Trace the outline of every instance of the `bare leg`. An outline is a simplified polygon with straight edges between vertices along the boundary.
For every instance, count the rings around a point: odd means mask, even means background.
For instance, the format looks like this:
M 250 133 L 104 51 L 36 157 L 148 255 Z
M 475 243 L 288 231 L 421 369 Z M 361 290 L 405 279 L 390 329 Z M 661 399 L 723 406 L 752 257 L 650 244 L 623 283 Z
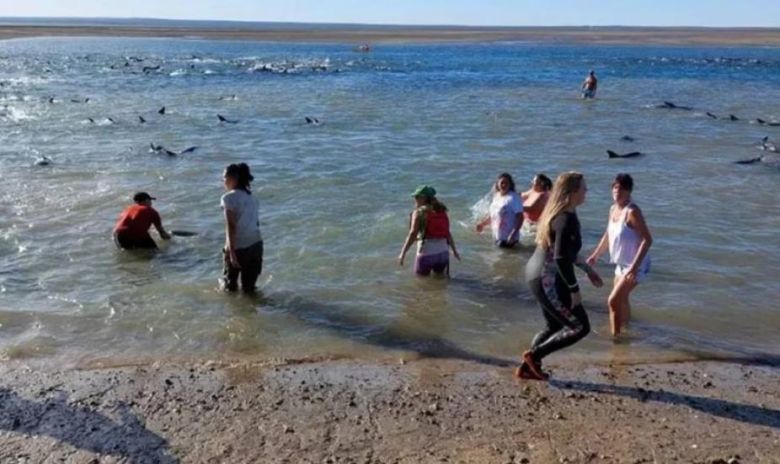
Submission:
M 612 336 L 618 336 L 622 327 L 628 323 L 630 316 L 630 311 L 629 296 L 631 292 L 637 285 L 629 282 L 622 277 L 616 277 L 613 289 L 609 297 L 608 302 L 610 313 L 610 321 Z
M 618 283 L 620 279 L 619 277 L 614 277 L 613 288 L 608 298 L 608 307 L 609 313 L 610 331 L 613 337 L 617 336 L 619 334 L 621 326 L 620 316 L 621 314 L 619 297 L 617 293 L 619 288 Z

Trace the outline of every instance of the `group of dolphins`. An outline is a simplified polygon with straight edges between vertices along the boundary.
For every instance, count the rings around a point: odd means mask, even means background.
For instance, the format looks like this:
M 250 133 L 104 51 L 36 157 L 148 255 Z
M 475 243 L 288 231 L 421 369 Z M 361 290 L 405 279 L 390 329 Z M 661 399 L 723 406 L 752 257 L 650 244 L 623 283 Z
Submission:
M 172 157 L 194 152 L 199 147 L 193 146 L 177 152 L 150 142 L 150 152 L 158 154 L 165 154 Z M 736 161 L 737 164 L 769 163 L 780 165 L 780 158 L 775 159 L 769 158 L 765 154 L 758 157 L 744 160 Z M 678 105 L 668 100 L 654 106 L 654 108 L 690 111 L 694 109 L 689 106 Z M 612 150 L 606 150 L 610 159 L 625 158 L 635 158 L 645 155 L 639 151 L 634 151 L 620 154 Z M 778 153 L 776 145 L 769 142 L 769 137 L 764 137 L 760 148 L 767 153 Z M 33 165 L 40 166 L 47 166 L 52 164 L 53 160 L 45 156 L 37 158 Z M 708 111 L 704 114 L 713 119 L 723 119 L 733 121 L 741 120 L 736 116 L 730 113 L 728 117 L 721 118 Z M 219 123 L 230 124 L 236 124 L 240 121 L 236 119 L 230 119 L 220 114 L 216 114 Z M 763 125 L 776 127 L 780 126 L 780 122 L 772 122 L 757 118 L 753 122 Z M 317 118 L 306 116 L 305 121 L 307 125 L 317 126 L 321 124 Z M 70 99 L 75 103 L 87 103 L 91 100 L 88 97 L 84 99 Z M 219 100 L 237 100 L 237 95 L 219 97 Z M 626 142 L 635 142 L 633 137 L 626 135 L 619 140 Z M 156 112 L 160 115 L 166 115 L 166 108 L 164 105 Z M 145 124 L 148 120 L 139 114 L 138 119 L 140 124 Z M 108 124 L 117 123 L 113 118 L 107 117 L 104 121 Z M 96 123 L 95 118 L 87 118 L 88 123 Z M 55 97 L 49 97 L 49 103 L 56 103 Z
M 735 164 L 744 164 L 765 163 L 780 166 L 780 157 L 770 157 L 765 154 L 761 156 L 749 159 L 736 161 Z M 694 107 L 679 105 L 669 101 L 665 101 L 660 104 L 654 105 L 655 108 L 677 110 L 692 111 Z M 643 156 L 642 152 L 636 151 L 620 154 L 611 150 L 606 150 L 610 159 L 621 158 L 633 158 Z M 769 153 L 779 153 L 775 144 L 769 142 L 769 136 L 763 137 L 760 149 Z M 740 118 L 730 113 L 727 117 L 720 117 L 708 111 L 704 113 L 711 119 L 722 119 L 732 121 L 739 121 Z M 780 127 L 780 122 L 768 121 L 760 118 L 756 118 L 750 122 L 766 126 L 775 127 Z M 630 136 L 623 136 L 620 140 L 626 142 L 635 142 L 634 138 Z
M 151 142 L 149 152 L 157 154 L 164 154 L 170 157 L 174 157 L 194 152 L 200 147 L 192 146 L 177 152 Z M 53 164 L 53 160 L 46 156 L 38 156 L 33 163 L 34 166 L 48 166 Z M 108 117 L 101 121 L 98 121 L 94 118 L 90 117 L 85 121 L 91 124 L 113 124 L 117 122 L 114 118 Z M 230 119 L 220 114 L 216 114 L 217 118 L 220 123 L 229 124 L 239 124 L 239 119 Z M 322 124 L 318 118 L 306 116 L 304 120 L 307 125 L 318 126 Z M 218 97 L 222 101 L 234 101 L 238 99 L 234 93 L 233 95 Z M 74 103 L 88 103 L 91 98 L 83 99 L 70 99 Z M 146 124 L 148 120 L 139 114 L 138 119 L 140 124 Z M 162 115 L 166 115 L 166 107 L 162 106 L 156 113 Z M 49 103 L 58 103 L 59 101 L 52 97 L 48 98 Z

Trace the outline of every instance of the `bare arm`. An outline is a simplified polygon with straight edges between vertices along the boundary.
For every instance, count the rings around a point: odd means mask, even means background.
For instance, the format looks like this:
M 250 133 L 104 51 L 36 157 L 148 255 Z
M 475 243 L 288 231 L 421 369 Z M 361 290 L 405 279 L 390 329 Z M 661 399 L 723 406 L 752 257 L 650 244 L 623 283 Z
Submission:
M 448 244 L 452 250 L 452 252 L 456 259 L 460 261 L 460 257 L 455 245 L 454 241 L 452 237 L 451 233 L 448 232 L 447 240 Z
M 628 271 L 628 272 L 635 273 L 645 258 L 652 244 L 653 240 L 640 209 L 637 207 L 632 207 L 628 213 L 627 224 L 637 231 L 641 239 L 640 245 L 636 255 Z
M 610 211 L 608 217 L 607 228 L 603 234 L 596 248 L 592 251 L 590 255 L 586 261 L 590 266 L 594 266 L 595 264 L 608 247 L 608 232 L 607 230 L 612 216 L 612 212 L 614 207 L 614 205 L 610 207 Z
M 536 197 L 532 202 L 523 204 L 523 207 L 526 212 L 533 214 L 537 213 L 542 207 L 544 199 L 542 194 L 536 196 Z
M 227 252 L 232 263 L 235 267 L 239 267 L 238 260 L 235 252 L 236 232 L 237 218 L 235 212 L 225 209 L 224 212 L 226 232 L 227 242 Z
M 521 230 L 524 218 L 524 216 L 522 210 L 521 212 L 517 213 L 515 222 L 516 226 L 510 232 L 509 237 L 513 237 L 515 234 L 519 234 L 520 229 Z
M 398 257 L 398 262 L 401 267 L 404 262 L 404 258 L 409 249 L 416 239 L 416 236 L 420 226 L 420 221 L 419 216 L 417 210 L 413 214 L 411 223 L 410 228 L 402 248 L 401 252 Z
M 167 240 L 171 238 L 167 231 L 163 228 L 159 214 L 158 214 L 153 223 L 155 227 L 155 228 L 161 237 L 165 240 Z
M 592 251 L 591 255 L 587 258 L 586 263 L 591 266 L 594 266 L 595 264 L 608 247 L 608 234 L 606 229 L 596 248 Z
M 476 231 L 478 232 L 482 232 L 482 231 L 486 226 L 490 224 L 490 219 L 489 215 L 488 215 L 476 224 Z

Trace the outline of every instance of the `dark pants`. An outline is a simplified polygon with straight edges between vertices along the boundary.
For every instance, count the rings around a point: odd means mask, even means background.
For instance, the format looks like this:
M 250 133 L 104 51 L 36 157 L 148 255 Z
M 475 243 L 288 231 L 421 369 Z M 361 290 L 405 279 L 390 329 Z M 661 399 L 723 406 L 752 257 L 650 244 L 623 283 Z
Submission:
M 130 250 L 133 249 L 156 249 L 158 248 L 155 241 L 148 235 L 145 237 L 129 237 L 120 233 L 113 235 L 116 246 L 122 249 Z
M 515 246 L 519 242 L 515 241 L 497 240 L 496 239 L 496 244 L 499 248 L 503 248 L 510 249 L 515 247 Z
M 236 254 L 240 268 L 234 267 L 230 261 L 228 250 L 223 249 L 223 276 L 220 280 L 223 289 L 227 291 L 238 291 L 239 276 L 240 276 L 241 288 L 245 293 L 254 293 L 257 279 L 262 272 L 263 252 L 263 242 L 261 241 L 246 248 L 236 249 Z
M 556 284 L 554 289 L 543 289 L 542 279 L 538 278 L 529 282 L 530 289 L 540 304 L 547 326 L 535 336 L 532 345 L 531 352 L 534 358 L 539 362 L 547 355 L 576 343 L 587 335 L 590 331 L 589 319 L 583 305 L 571 306 L 571 298 L 567 288 L 560 279 L 556 277 Z

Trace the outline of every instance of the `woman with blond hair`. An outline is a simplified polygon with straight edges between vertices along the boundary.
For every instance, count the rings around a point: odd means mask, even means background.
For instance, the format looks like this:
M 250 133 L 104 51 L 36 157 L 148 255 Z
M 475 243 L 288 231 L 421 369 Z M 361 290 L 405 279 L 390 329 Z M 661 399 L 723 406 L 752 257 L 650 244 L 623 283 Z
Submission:
M 547 326 L 534 337 L 531 348 L 523 353 L 523 363 L 516 371 L 516 376 L 545 381 L 549 376 L 542 371 L 542 359 L 548 355 L 573 344 L 585 337 L 590 331 L 588 316 L 583 308 L 574 266 L 578 266 L 586 272 L 594 286 L 599 287 L 604 284 L 597 272 L 577 257 L 581 247 L 580 225 L 575 209 L 585 201 L 587 189 L 583 174 L 576 172 L 566 172 L 558 177 L 539 221 L 536 239 L 537 248 L 526 266 L 526 279 L 532 293 L 539 303 Z

